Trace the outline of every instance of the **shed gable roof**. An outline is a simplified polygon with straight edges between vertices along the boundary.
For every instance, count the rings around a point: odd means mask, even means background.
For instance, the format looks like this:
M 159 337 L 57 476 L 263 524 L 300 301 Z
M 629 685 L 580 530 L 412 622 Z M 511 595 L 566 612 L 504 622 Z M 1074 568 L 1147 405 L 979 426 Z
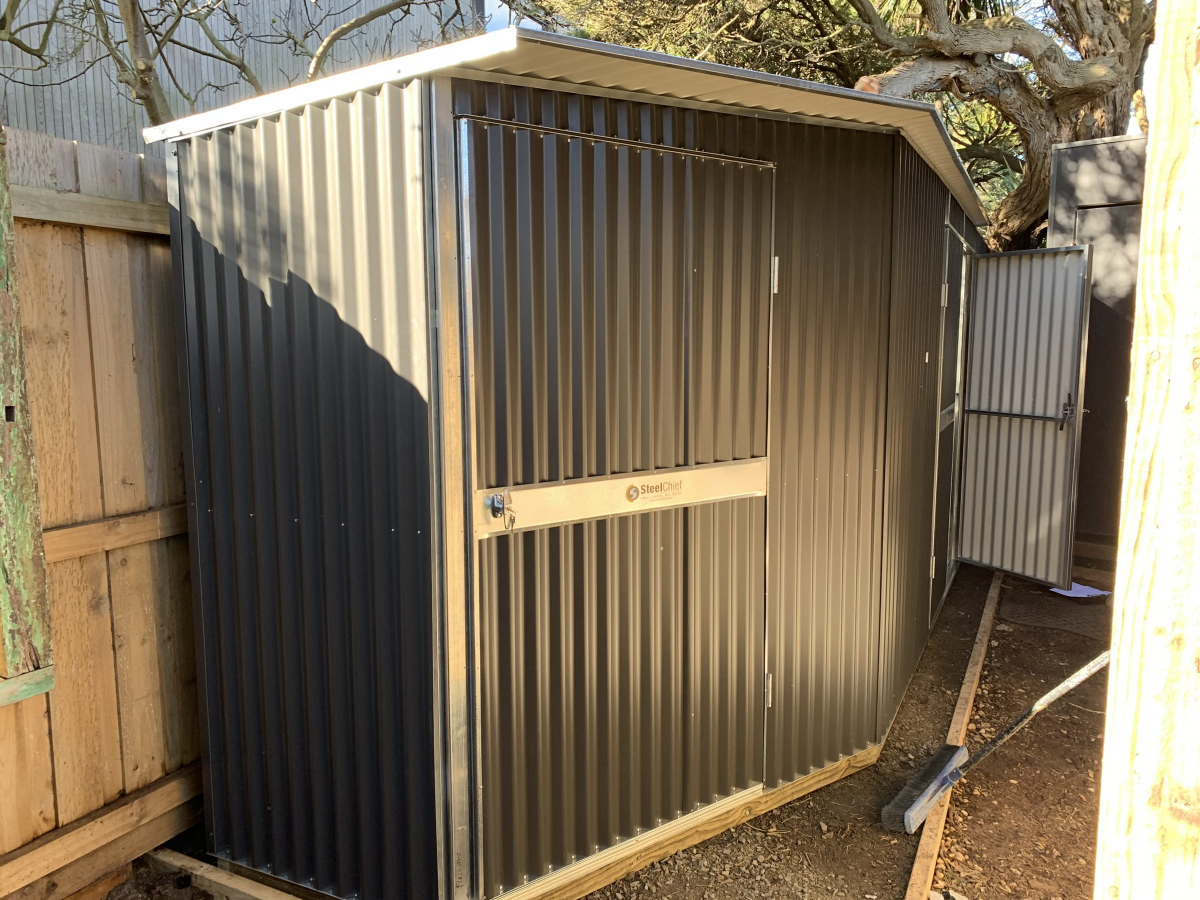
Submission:
M 986 225 L 986 217 L 971 181 L 935 108 L 928 103 L 880 96 L 844 88 L 586 40 L 565 35 L 514 28 L 481 35 L 324 78 L 144 130 L 146 142 L 185 139 L 301 107 L 431 73 L 534 79 L 567 89 L 614 91 L 670 102 L 711 103 L 730 108 L 898 130 L 933 169 L 976 225 Z

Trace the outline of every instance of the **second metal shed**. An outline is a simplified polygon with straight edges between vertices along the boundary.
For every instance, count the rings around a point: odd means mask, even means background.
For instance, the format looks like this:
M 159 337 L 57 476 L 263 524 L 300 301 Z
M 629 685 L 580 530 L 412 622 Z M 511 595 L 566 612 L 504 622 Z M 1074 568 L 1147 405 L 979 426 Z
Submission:
M 205 744 L 210 849 L 229 861 L 343 898 L 577 896 L 665 854 L 875 761 L 952 574 L 953 478 L 960 440 L 961 288 L 983 214 L 933 107 L 546 34 L 509 30 L 457 43 L 165 125 L 147 136 L 174 140 L 172 197 Z

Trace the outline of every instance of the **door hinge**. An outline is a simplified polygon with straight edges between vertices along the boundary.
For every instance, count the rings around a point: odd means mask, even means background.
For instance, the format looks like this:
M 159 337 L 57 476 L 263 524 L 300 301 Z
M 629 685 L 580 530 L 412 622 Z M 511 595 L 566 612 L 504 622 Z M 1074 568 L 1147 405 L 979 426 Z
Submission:
M 944 307 L 948 306 L 948 283 L 943 283 L 941 287 L 941 306 Z
M 773 704 L 773 677 L 771 673 L 767 673 L 765 680 L 765 688 L 766 708 L 771 708 Z
M 779 258 L 778 256 L 774 256 L 772 262 L 772 294 L 778 293 Z
M 936 576 L 936 569 L 937 559 L 936 555 L 932 555 L 930 562 L 930 576 L 929 576 L 932 581 Z

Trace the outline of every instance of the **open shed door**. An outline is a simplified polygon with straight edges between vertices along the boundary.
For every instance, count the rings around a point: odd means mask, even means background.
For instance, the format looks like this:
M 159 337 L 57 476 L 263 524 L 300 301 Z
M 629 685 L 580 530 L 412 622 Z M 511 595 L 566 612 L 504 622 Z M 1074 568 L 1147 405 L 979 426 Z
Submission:
M 1065 248 L 975 256 L 972 261 L 969 297 L 962 472 L 959 524 L 959 558 L 1066 588 L 1071 582 L 1077 473 L 1090 287 L 1090 247 Z

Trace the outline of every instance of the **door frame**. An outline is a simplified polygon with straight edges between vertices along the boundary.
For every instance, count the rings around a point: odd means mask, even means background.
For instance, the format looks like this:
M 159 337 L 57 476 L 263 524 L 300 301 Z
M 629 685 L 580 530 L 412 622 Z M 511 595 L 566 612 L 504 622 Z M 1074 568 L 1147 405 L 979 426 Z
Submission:
M 977 254 L 965 238 L 954 226 L 950 218 L 954 200 L 948 197 L 945 227 L 945 248 L 943 264 L 943 281 L 939 330 L 939 404 L 933 479 L 934 503 L 931 526 L 931 545 L 935 566 L 939 546 L 947 555 L 941 562 L 947 573 L 941 597 L 932 597 L 933 573 L 930 578 L 929 615 L 928 626 L 932 628 L 944 604 L 958 569 L 957 523 L 963 416 L 962 412 L 965 383 L 965 356 L 971 263 Z M 946 428 L 952 428 L 950 482 L 947 488 L 950 494 L 947 530 L 940 538 L 937 532 L 937 498 L 942 434 Z M 951 253 L 962 253 L 958 289 L 959 322 L 957 343 L 950 358 L 946 356 L 944 342 L 950 283 L 948 281 Z M 947 362 L 955 366 L 955 390 L 952 404 L 941 408 L 940 390 Z M 947 410 L 951 411 L 951 421 L 943 424 Z

